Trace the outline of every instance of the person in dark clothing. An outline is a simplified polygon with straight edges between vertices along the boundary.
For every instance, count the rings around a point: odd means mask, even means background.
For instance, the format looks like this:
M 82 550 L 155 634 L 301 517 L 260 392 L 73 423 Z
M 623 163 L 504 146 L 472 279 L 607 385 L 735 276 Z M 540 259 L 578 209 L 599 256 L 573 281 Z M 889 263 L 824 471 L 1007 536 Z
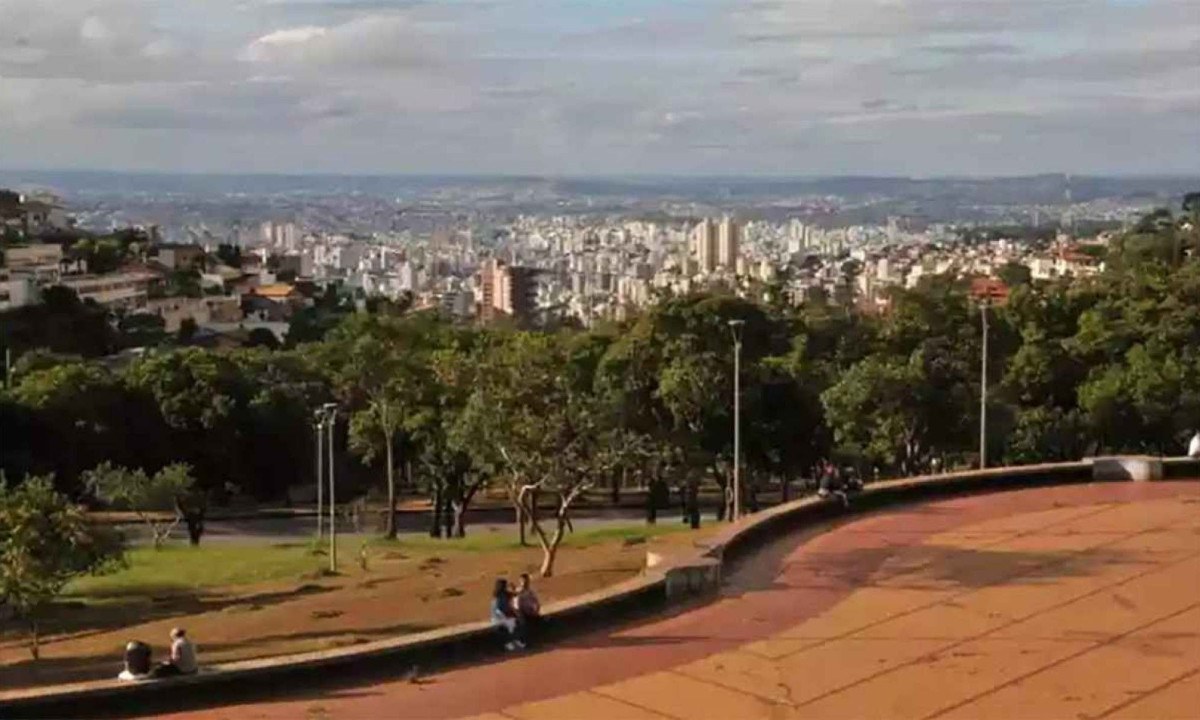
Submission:
M 118 679 L 129 681 L 145 679 L 150 677 L 151 669 L 151 648 L 145 643 L 136 640 L 128 643 L 125 650 L 124 659 L 124 670 L 118 675 Z

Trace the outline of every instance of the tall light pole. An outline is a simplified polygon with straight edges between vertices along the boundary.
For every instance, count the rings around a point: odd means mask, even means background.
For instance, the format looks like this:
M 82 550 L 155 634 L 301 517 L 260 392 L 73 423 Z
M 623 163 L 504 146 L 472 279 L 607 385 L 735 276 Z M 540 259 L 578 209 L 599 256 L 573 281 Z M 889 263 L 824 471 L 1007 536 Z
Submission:
M 979 447 L 980 469 L 987 468 L 986 448 L 987 436 L 986 432 L 987 392 L 988 325 L 988 301 L 986 298 L 980 303 L 982 331 L 981 372 L 980 385 L 980 443 Z
M 330 549 L 329 553 L 330 565 L 330 571 L 336 573 L 337 569 L 337 542 L 335 488 L 335 467 L 334 430 L 336 425 L 337 405 L 333 403 L 326 403 L 323 407 L 325 414 L 325 420 L 328 433 L 328 469 L 329 495 L 328 499 L 330 535 Z
M 318 409 L 314 414 L 314 424 L 316 444 L 316 488 L 317 510 L 316 514 L 317 536 L 318 543 L 324 539 L 323 524 L 324 509 L 323 502 L 323 448 L 325 440 L 324 435 L 324 418 L 323 409 Z
M 742 346 L 742 329 L 745 321 L 739 320 L 730 320 L 729 324 L 734 344 L 734 427 L 733 444 L 734 448 L 733 467 L 733 506 L 731 512 L 731 522 L 740 519 L 741 509 L 740 458 L 740 358 Z

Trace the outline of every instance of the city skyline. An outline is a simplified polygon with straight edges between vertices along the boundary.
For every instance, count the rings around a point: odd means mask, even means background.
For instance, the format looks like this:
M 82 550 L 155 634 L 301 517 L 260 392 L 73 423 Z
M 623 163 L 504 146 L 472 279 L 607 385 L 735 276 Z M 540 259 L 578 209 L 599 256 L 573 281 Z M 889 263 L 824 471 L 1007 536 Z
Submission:
M 11 169 L 108 169 L 166 172 L 604 176 L 610 175 L 881 176 L 1005 176 L 1054 172 L 1085 174 L 1185 174 L 1200 171 L 1200 45 L 1200 0 L 1049 0 L 1045 2 L 857 0 L 845 3 L 630 0 L 419 2 L 372 0 L 270 0 L 192 4 L 169 0 L 59 0 L 51 4 L 5 0 L 0 5 L 0 163 Z

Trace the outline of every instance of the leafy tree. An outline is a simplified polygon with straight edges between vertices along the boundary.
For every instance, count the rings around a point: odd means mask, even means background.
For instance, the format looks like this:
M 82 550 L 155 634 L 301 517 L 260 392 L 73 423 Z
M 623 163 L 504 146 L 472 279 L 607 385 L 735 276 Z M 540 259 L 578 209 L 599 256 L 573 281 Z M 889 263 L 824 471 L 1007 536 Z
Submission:
M 197 323 L 193 317 L 185 317 L 181 322 L 176 334 L 176 341 L 178 345 L 185 346 L 190 345 L 193 341 L 198 332 L 199 328 Z
M 919 362 L 908 362 L 872 357 L 855 365 L 847 371 L 841 380 L 823 393 L 822 398 L 835 442 L 842 452 L 860 458 L 873 465 L 899 468 L 902 473 L 908 474 L 923 468 L 930 455 L 928 419 L 917 400 L 925 390 L 925 378 Z
M 1010 288 L 1030 284 L 1032 280 L 1032 271 L 1027 265 L 1018 262 L 1010 261 L 998 268 L 996 272 L 997 277 Z
M 218 245 L 216 253 L 217 259 L 223 264 L 232 268 L 241 268 L 243 263 L 241 249 L 238 245 L 222 243 Z
M 35 465 L 37 472 L 52 472 L 64 490 L 75 490 L 75 482 L 82 471 L 106 459 L 122 462 L 154 463 L 158 460 L 159 442 L 163 437 L 162 427 L 152 403 L 126 386 L 121 379 L 100 365 L 81 362 L 68 362 L 21 374 L 13 392 L 13 399 L 31 411 L 34 424 L 31 450 L 38 461 Z
M 247 465 L 245 445 L 250 417 L 248 406 L 252 393 L 252 386 L 233 356 L 193 347 L 151 353 L 131 364 L 123 374 L 128 386 L 156 406 L 175 461 L 185 462 L 192 466 L 201 486 L 208 491 L 219 492 L 229 481 L 244 487 L 254 487 L 261 479 L 253 477 Z
M 570 367 L 565 343 L 555 336 L 523 332 L 515 333 L 477 350 L 480 373 L 475 390 L 467 402 L 462 420 L 485 464 L 490 460 L 493 447 L 502 460 L 510 499 L 528 523 L 544 554 L 540 573 L 545 577 L 552 575 L 558 549 L 569 525 L 573 505 L 596 480 L 601 471 L 599 450 L 600 416 L 584 366 Z M 553 530 L 544 526 L 537 498 L 546 496 L 554 498 Z
M 107 311 L 91 302 L 81 302 L 73 290 L 60 286 L 52 286 L 42 291 L 42 303 L 0 312 L 0 342 L 18 357 L 30 350 L 43 349 L 53 352 L 93 358 L 111 353 L 118 345 L 116 333 L 110 325 Z
M 150 530 L 155 550 L 160 549 L 176 526 L 188 515 L 193 519 L 189 521 L 202 529 L 203 511 L 184 499 L 194 491 L 194 480 L 189 466 L 185 464 L 168 465 L 152 476 L 139 469 L 128 469 L 114 466 L 107 462 L 83 474 L 85 483 L 94 495 L 112 507 L 133 510 Z M 200 533 L 190 535 L 194 545 L 199 543 Z
M 120 538 L 88 523 L 82 509 L 54 490 L 52 480 L 47 477 L 27 477 L 23 483 L 13 486 L 0 476 L 0 607 L 8 608 L 29 624 L 31 638 L 30 649 L 34 660 L 39 659 L 40 613 L 74 577 L 105 570 L 120 560 L 122 553 Z
M 280 348 L 280 344 L 278 339 L 273 332 L 265 328 L 259 327 L 251 330 L 248 335 L 247 339 L 246 346 L 251 348 L 260 347 L 272 350 Z
M 350 446 L 369 463 L 382 454 L 385 462 L 388 509 L 385 530 L 385 537 L 394 538 L 396 534 L 396 514 L 395 451 L 405 420 L 405 408 L 416 403 L 429 372 L 421 362 L 414 346 L 421 342 L 421 335 L 410 326 L 393 318 L 363 314 L 351 316 L 338 327 L 327 344 L 326 357 L 333 374 L 337 391 L 350 411 Z

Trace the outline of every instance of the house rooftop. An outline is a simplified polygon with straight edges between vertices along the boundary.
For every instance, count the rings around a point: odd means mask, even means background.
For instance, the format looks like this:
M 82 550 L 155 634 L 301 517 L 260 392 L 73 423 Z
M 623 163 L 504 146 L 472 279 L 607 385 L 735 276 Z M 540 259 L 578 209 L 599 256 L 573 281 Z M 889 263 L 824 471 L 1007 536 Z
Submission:
M 278 283 L 258 287 L 254 291 L 255 294 L 265 297 L 275 297 L 280 298 L 289 296 L 296 291 L 295 286 L 287 283 Z

